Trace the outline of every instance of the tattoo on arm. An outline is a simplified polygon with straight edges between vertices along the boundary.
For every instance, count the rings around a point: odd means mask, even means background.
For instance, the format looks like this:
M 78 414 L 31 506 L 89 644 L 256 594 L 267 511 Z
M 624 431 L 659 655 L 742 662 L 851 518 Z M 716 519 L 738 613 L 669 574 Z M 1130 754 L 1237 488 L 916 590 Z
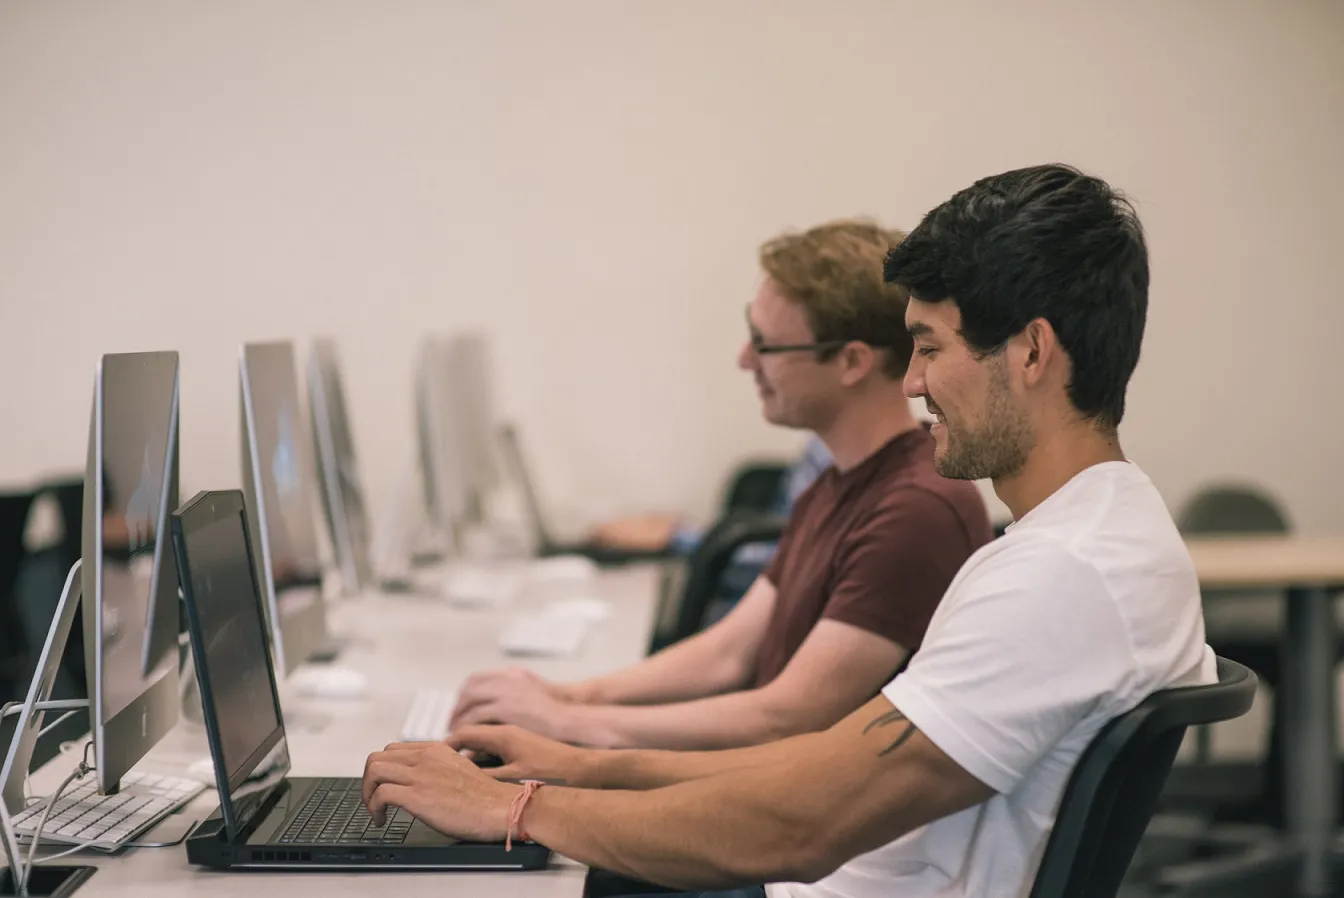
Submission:
M 883 757 L 897 749 L 907 741 L 917 730 L 914 724 L 907 719 L 903 713 L 898 710 L 894 710 L 879 716 L 869 723 L 863 731 L 864 736 L 873 729 L 884 727 L 892 723 L 905 722 L 905 728 L 895 741 L 879 752 L 879 757 Z

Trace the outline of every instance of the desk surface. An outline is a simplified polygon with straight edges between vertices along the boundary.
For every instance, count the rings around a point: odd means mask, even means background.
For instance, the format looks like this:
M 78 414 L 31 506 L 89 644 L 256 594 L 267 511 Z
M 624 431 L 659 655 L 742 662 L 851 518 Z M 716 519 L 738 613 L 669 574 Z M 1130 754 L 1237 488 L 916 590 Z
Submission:
M 351 642 L 337 662 L 365 673 L 371 686 L 367 697 L 352 701 L 298 699 L 281 684 L 281 700 L 287 714 L 324 724 L 320 730 L 286 727 L 294 775 L 361 775 L 367 754 L 395 740 L 415 690 L 426 685 L 453 690 L 472 672 L 519 663 L 549 678 L 568 680 L 591 676 L 635 662 L 644 655 L 653 626 L 659 568 L 647 565 L 601 573 L 595 588 L 587 591 L 611 602 L 611 617 L 594 627 L 577 656 L 560 659 L 511 659 L 497 649 L 497 636 L 513 617 L 540 606 L 547 597 L 534 595 L 500 610 L 465 610 L 427 599 L 376 596 L 340 604 L 333 611 L 333 629 Z M 246 898 L 283 891 L 291 898 L 350 895 L 365 898 L 373 891 L 395 889 L 398 898 L 467 896 L 513 898 L 520 893 L 539 898 L 580 896 L 586 868 L 557 856 L 548 870 L 525 873 L 310 873 L 213 872 L 187 865 L 184 846 L 169 848 L 129 850 L 114 858 L 88 852 L 64 863 L 95 864 L 101 869 L 77 892 L 81 896 L 181 896 L 187 894 Z M 181 776 L 192 761 L 208 755 L 203 727 L 184 719 L 137 768 Z M 68 754 L 57 759 L 33 776 L 34 788 L 40 793 L 56 786 L 74 762 Z M 188 820 L 204 818 L 219 802 L 210 788 L 182 813 Z M 145 841 L 164 840 L 185 828 L 174 816 L 144 837 Z
M 1194 537 L 1185 541 L 1202 585 L 1211 588 L 1258 588 L 1315 587 L 1333 589 L 1344 587 L 1344 536 L 1318 537 L 1280 536 L 1228 536 Z

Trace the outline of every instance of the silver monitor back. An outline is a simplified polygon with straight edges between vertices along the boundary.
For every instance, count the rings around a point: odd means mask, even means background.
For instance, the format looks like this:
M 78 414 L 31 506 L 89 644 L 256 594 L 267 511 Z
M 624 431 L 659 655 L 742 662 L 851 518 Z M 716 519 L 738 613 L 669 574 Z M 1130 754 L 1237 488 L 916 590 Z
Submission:
M 287 341 L 245 344 L 240 355 L 240 383 L 242 422 L 242 475 L 249 527 L 258 563 L 257 578 L 262 587 L 276 669 L 285 676 L 325 647 L 329 639 L 322 592 L 322 564 L 314 516 L 313 486 L 315 477 L 304 433 L 293 344 Z
M 120 779 L 175 725 L 178 717 L 178 579 L 168 533 L 168 512 L 178 504 L 179 365 L 177 352 L 105 354 L 96 375 L 86 479 L 82 548 L 82 581 L 85 654 L 98 789 L 105 794 L 117 791 Z
M 460 527 L 467 518 L 468 488 L 462 451 L 456 435 L 455 405 L 445 343 L 439 339 L 428 337 L 421 342 L 416 367 L 416 425 L 424 503 L 428 518 L 438 538 L 455 548 Z
M 344 392 L 337 347 L 331 339 L 316 339 L 310 347 L 308 370 L 308 396 L 323 506 L 344 592 L 353 595 L 372 585 L 374 578 L 371 560 L 371 533 L 367 509 Z
M 557 544 L 544 509 L 515 425 L 509 421 L 500 425 L 497 432 L 504 465 L 512 479 L 520 488 L 531 524 L 536 547 L 540 554 L 548 554 Z
M 494 379 L 492 372 L 491 343 L 482 333 L 454 333 L 445 342 L 446 363 L 454 428 L 453 436 L 459 448 L 466 495 L 465 501 L 469 523 L 482 523 L 489 494 L 499 487 L 501 479 L 495 453 L 496 420 Z

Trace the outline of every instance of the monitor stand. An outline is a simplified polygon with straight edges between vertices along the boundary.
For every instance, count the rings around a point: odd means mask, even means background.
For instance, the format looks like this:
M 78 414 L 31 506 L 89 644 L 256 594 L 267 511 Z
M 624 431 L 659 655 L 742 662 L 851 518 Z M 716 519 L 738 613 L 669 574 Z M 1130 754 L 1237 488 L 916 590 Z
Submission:
M 11 743 L 6 748 L 3 765 L 0 769 L 0 843 L 9 867 L 0 872 L 0 896 L 20 895 L 18 876 L 24 859 L 10 815 L 23 809 L 25 785 L 36 741 L 42 734 L 42 725 L 46 711 L 70 711 L 89 707 L 86 699 L 49 700 L 81 596 L 80 562 L 76 561 L 68 575 L 24 702 L 5 705 L 0 711 L 0 716 L 19 715 Z M 90 866 L 39 866 L 30 871 L 25 893 L 32 898 L 60 898 L 73 894 L 96 870 Z

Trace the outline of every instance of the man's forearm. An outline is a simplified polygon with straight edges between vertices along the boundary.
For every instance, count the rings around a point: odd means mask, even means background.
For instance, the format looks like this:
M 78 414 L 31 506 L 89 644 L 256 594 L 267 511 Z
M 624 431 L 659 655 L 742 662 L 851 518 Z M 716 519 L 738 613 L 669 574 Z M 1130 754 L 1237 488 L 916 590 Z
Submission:
M 533 839 L 580 863 L 669 886 L 681 888 L 723 888 L 769 881 L 790 881 L 800 878 L 799 850 L 806 845 L 808 828 L 802 814 L 755 788 L 745 795 L 736 789 L 725 790 L 735 773 L 648 792 L 607 791 L 555 788 L 539 790 L 523 812 L 522 825 Z
M 573 784 L 590 788 L 616 790 L 650 790 L 781 760 L 798 751 L 802 740 L 809 738 L 811 733 L 774 742 L 734 749 L 707 751 L 675 751 L 644 749 L 596 750 L 586 753 L 580 770 L 576 771 Z
M 597 705 L 568 708 L 568 720 L 559 735 L 563 741 L 603 748 L 651 748 L 690 751 L 728 749 L 761 744 L 822 726 L 826 723 L 800 702 L 788 702 L 764 689 L 751 690 L 667 705 L 644 706 Z M 813 716 L 821 722 L 811 726 Z
M 721 888 L 751 883 L 818 880 L 850 858 L 875 849 L 923 825 L 988 800 L 995 793 L 954 763 L 884 698 L 878 698 L 824 733 L 808 734 L 770 746 L 776 753 L 732 770 L 649 791 L 607 791 L 558 788 L 538 791 L 522 815 L 523 826 L 538 842 L 582 863 L 678 888 Z
M 716 640 L 706 638 L 709 634 L 702 634 L 682 643 L 669 647 L 634 666 L 605 676 L 570 684 L 564 688 L 576 702 L 587 704 L 636 705 L 685 701 L 743 687 L 748 671 L 743 659 L 715 644 Z

